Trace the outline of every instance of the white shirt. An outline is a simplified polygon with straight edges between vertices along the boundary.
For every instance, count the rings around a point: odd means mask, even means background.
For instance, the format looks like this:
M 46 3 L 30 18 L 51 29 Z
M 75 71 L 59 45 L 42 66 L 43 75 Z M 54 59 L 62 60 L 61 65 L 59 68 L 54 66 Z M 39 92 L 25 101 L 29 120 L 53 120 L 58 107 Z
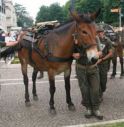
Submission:
M 8 36 L 5 37 L 5 42 L 16 41 L 14 37 Z

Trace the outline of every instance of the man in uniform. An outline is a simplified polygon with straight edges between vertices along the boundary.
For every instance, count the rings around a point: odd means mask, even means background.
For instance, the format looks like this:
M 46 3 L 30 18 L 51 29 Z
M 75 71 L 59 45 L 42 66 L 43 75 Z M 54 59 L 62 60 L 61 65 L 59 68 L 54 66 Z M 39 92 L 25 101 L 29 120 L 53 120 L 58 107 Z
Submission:
M 79 49 L 76 51 L 74 51 L 73 56 L 76 60 L 76 72 L 82 96 L 82 105 L 86 107 L 86 112 L 85 117 L 88 118 L 92 118 L 90 117 L 95 116 L 97 119 L 102 120 L 103 118 L 103 117 L 100 112 L 99 108 L 100 104 L 100 85 L 99 72 L 98 67 L 96 63 L 96 60 L 92 60 L 92 62 L 89 62 L 86 54 L 86 50 L 83 49 L 83 47 L 76 47 Z M 101 55 L 100 51 L 99 53 L 98 51 L 99 55 Z
M 99 59 L 97 63 L 99 68 L 100 81 L 101 91 L 101 95 L 100 93 L 101 99 L 102 102 L 102 98 L 104 91 L 105 93 L 106 88 L 107 78 L 107 74 L 109 66 L 109 60 L 112 58 L 113 54 L 113 49 L 111 40 L 107 37 L 106 37 L 104 33 L 104 29 L 102 27 L 98 27 L 97 33 L 100 40 L 100 45 L 102 46 L 100 46 L 102 51 L 102 55 L 101 59 Z

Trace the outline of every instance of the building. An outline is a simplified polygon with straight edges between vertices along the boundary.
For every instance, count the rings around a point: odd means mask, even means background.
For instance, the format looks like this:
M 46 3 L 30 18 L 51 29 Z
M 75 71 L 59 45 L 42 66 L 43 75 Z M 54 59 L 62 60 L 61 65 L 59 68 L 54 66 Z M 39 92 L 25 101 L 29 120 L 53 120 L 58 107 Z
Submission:
M 6 19 L 6 23 L 7 31 L 10 31 L 11 27 L 17 27 L 17 19 L 15 10 L 12 0 L 5 0 L 5 9 Z
M 6 31 L 7 29 L 6 24 L 6 20 L 5 7 L 5 1 L 4 0 L 0 0 L 0 31 Z

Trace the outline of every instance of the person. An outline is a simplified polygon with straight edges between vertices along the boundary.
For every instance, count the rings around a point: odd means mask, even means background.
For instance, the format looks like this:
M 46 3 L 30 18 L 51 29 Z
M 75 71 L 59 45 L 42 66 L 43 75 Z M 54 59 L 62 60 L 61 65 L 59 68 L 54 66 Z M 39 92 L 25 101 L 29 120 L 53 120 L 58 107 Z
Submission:
M 124 45 L 124 25 L 122 28 L 121 36 L 121 40 Z
M 109 60 L 112 58 L 113 54 L 113 48 L 111 40 L 107 37 L 105 35 L 104 30 L 103 28 L 99 26 L 97 30 L 97 34 L 100 40 L 100 43 L 102 52 L 102 56 L 97 62 L 99 68 L 100 82 L 101 90 L 100 88 L 101 92 L 100 91 L 101 102 L 103 99 L 103 94 L 106 90 L 107 78 L 107 74 L 109 67 Z
M 99 109 L 100 103 L 100 85 L 99 72 L 98 67 L 96 63 L 96 61 L 89 62 L 87 57 L 86 52 L 87 51 L 83 50 L 83 47 L 78 47 L 76 44 L 75 47 L 76 47 L 74 51 L 73 56 L 76 60 L 76 72 L 79 85 L 80 91 L 81 91 L 82 99 L 82 105 L 86 107 L 86 111 L 85 116 L 87 118 L 92 118 L 90 117 L 94 116 L 98 119 L 101 120 L 103 119 L 103 115 L 101 113 Z M 101 55 L 101 51 L 98 52 L 99 56 Z M 97 41 L 98 41 L 98 36 L 97 39 L 96 37 Z M 99 48 L 99 43 L 97 43 L 98 45 Z M 76 50 L 77 49 L 79 50 Z
M 5 36 L 5 42 L 1 42 L 0 45 L 2 47 L 8 46 L 7 47 L 13 46 L 17 44 L 19 40 L 19 36 L 17 40 L 16 40 L 10 36 L 10 33 L 7 33 Z

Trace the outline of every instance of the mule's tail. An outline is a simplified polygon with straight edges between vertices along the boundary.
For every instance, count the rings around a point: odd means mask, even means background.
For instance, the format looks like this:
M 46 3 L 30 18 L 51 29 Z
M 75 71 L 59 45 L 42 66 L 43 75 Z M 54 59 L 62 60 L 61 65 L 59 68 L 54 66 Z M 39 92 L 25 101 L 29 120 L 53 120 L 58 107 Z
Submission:
M 13 54 L 21 49 L 21 48 L 20 44 L 16 44 L 15 46 L 9 47 L 6 49 L 0 52 L 0 60 L 2 58 L 6 59 L 8 57 L 12 54 Z

